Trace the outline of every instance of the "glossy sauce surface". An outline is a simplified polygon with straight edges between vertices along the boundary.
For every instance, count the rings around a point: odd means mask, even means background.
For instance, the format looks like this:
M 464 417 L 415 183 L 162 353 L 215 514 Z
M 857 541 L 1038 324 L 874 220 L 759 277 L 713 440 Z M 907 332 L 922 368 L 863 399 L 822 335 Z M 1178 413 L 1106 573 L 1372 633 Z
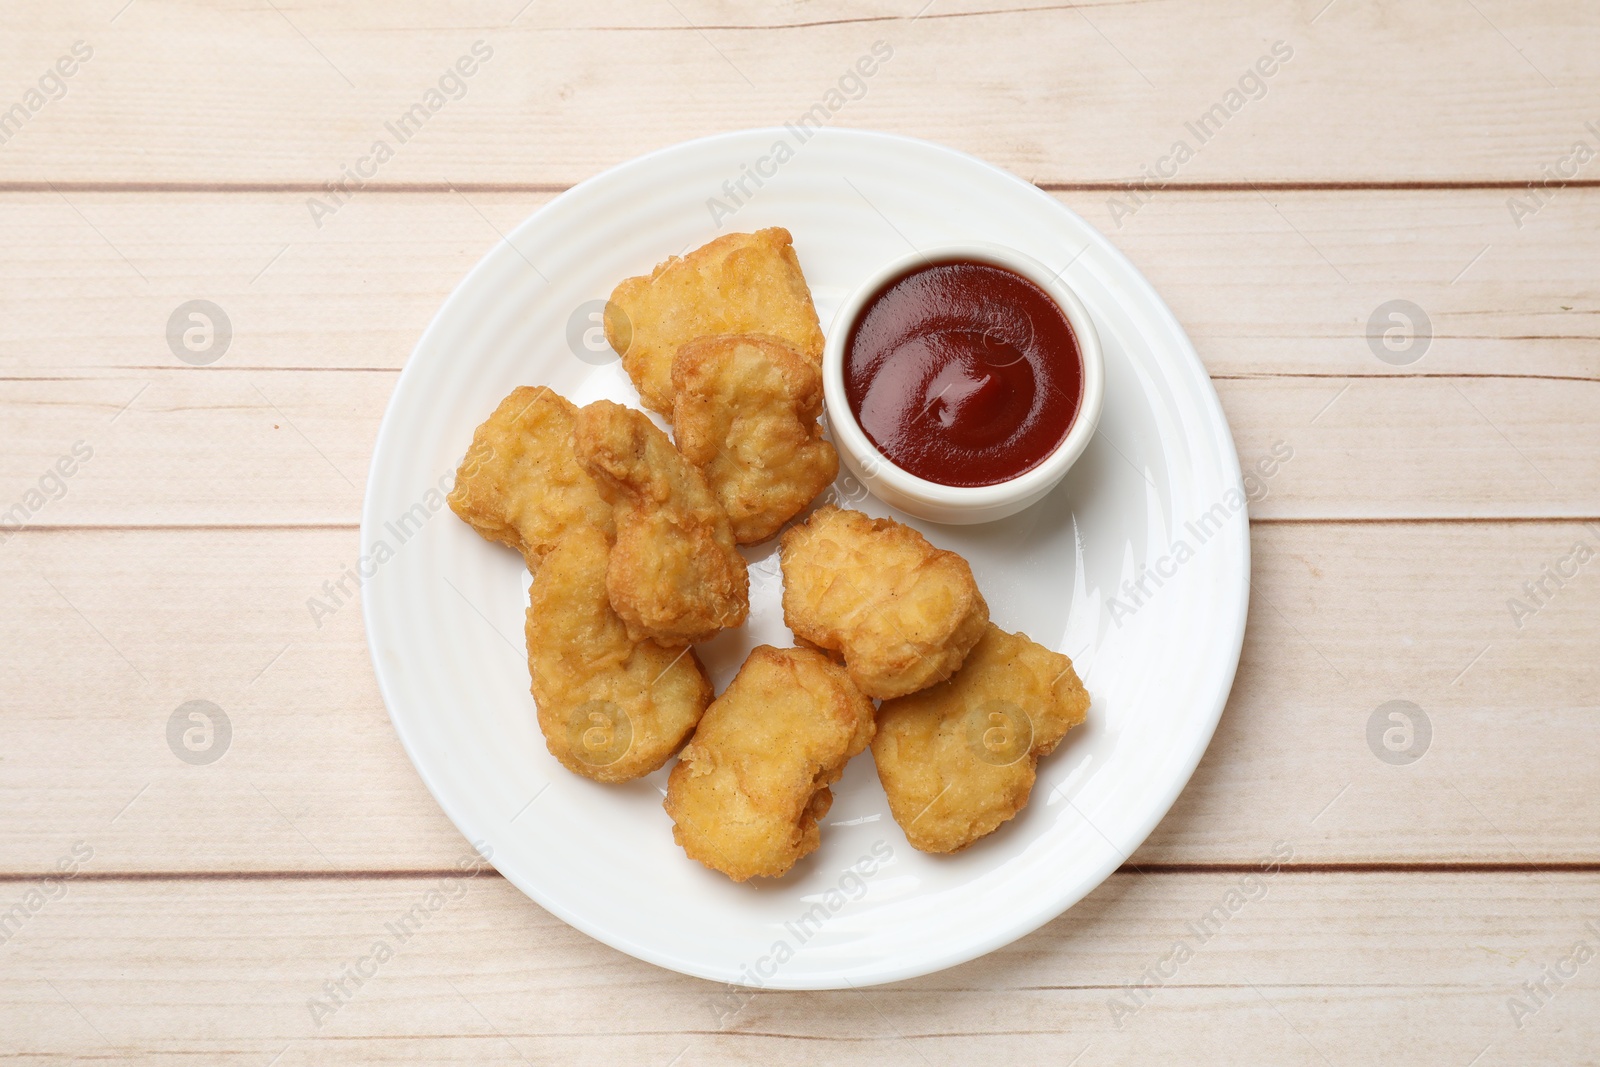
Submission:
M 931 482 L 958 487 L 993 485 L 1012 479 L 1042 462 L 1068 434 L 1081 406 L 1083 366 L 1076 338 L 1060 306 L 1037 284 L 1006 268 L 970 261 L 948 261 L 918 267 L 889 282 L 865 303 L 845 347 L 844 370 L 846 397 L 859 425 L 876 447 L 898 467 Z

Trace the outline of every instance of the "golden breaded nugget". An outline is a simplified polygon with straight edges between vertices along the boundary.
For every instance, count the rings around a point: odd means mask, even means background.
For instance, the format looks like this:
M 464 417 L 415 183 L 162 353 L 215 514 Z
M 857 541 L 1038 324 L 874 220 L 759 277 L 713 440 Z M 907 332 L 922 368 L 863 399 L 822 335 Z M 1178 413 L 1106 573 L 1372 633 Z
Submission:
M 819 363 L 825 339 L 788 230 L 770 227 L 753 233 L 729 233 L 681 257 L 673 256 L 660 263 L 650 275 L 626 279 L 617 286 L 607 304 L 604 320 L 607 339 L 620 356 L 646 406 L 670 416 L 673 402 L 670 364 L 682 344 L 707 336 L 759 333 L 776 336 Z
M 564 537 L 535 573 L 526 620 L 528 659 L 539 724 L 551 753 L 568 769 L 600 782 L 620 782 L 637 778 L 662 766 L 691 733 L 714 695 L 708 678 L 695 653 L 630 638 L 621 619 L 611 610 L 605 586 L 609 549 L 606 535 L 595 527 L 577 527 Z
M 610 601 L 634 640 L 651 638 L 667 645 L 681 646 L 710 638 L 722 629 L 741 625 L 748 614 L 748 575 L 746 563 L 736 550 L 728 519 L 697 469 L 688 463 L 643 412 L 607 401 L 598 401 L 578 411 L 573 439 L 580 464 L 594 477 L 614 509 L 617 534 L 606 577 Z
M 785 621 L 798 638 L 842 654 L 850 676 L 865 695 L 887 699 L 911 693 L 951 676 L 983 633 L 989 612 L 966 561 L 953 552 L 936 549 L 918 532 L 892 519 L 877 519 L 829 505 L 818 509 L 805 524 L 791 528 L 780 541 Z
M 692 858 L 741 882 L 753 876 L 778 877 L 819 846 L 819 821 L 833 803 L 829 785 L 838 780 L 847 761 L 866 748 L 874 732 L 873 706 L 841 669 L 813 651 L 798 648 L 780 649 L 764 645 L 754 649 L 727 690 L 711 705 L 669 777 L 665 808 L 674 821 L 674 838 Z
M 454 512 L 486 538 L 522 552 L 532 570 L 568 529 L 590 526 L 610 533 L 613 527 L 611 506 L 605 502 L 592 478 L 579 467 L 571 441 L 577 407 L 545 386 L 514 389 L 478 429 L 458 471 L 448 502 Z
M 893 815 L 914 847 L 927 852 L 954 853 L 995 830 L 1025 806 L 1033 786 L 1039 757 L 1052 751 L 1069 730 L 1084 721 L 1090 700 L 1068 657 L 1040 646 L 1022 634 L 1010 634 L 991 624 L 960 670 L 944 683 L 882 704 L 871 749 Z
M 749 335 L 703 338 L 680 347 L 672 363 L 674 434 L 681 453 L 700 469 L 728 515 L 737 543 L 751 545 L 768 539 L 834 481 L 840 461 L 832 444 L 824 440 L 818 419 L 824 406 L 821 372 L 814 360 L 778 339 Z

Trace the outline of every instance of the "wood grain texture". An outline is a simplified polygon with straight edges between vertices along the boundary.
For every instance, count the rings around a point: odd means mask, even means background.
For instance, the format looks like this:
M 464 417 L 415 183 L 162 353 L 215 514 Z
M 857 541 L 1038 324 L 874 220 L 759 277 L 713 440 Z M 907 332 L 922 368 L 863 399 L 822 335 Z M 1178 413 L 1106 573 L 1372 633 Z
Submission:
M 1222 11 L 1202 0 L 1065 4 L 1049 0 L 790 2 L 752 8 L 728 0 L 618 1 L 580 5 L 417 0 L 366 7 L 310 2 L 140 0 L 111 21 L 120 3 L 78 0 L 7 9 L 1 56 L 17 97 L 78 39 L 96 50 L 59 100 L 44 106 L 6 146 L 8 180 L 321 183 L 336 180 L 478 40 L 494 54 L 424 125 L 377 174 L 376 181 L 569 183 L 653 148 L 724 130 L 794 121 L 818 105 L 877 40 L 894 50 L 856 99 L 836 98 L 828 122 L 928 137 L 983 156 L 1032 180 L 1059 182 L 1136 180 L 1184 137 L 1199 149 L 1177 181 L 1542 180 L 1542 166 L 1562 157 L 1595 114 L 1600 12 L 1557 0 L 1474 0 L 1473 5 L 1255 0 Z M 1294 52 L 1203 146 L 1185 127 L 1220 102 L 1277 40 Z
M 967 1063 L 1596 1064 L 1596 961 L 1538 1002 L 1528 991 L 1583 940 L 1600 947 L 1600 656 L 1600 561 L 1552 580 L 1579 540 L 1600 549 L 1600 161 L 1571 162 L 1577 143 L 1600 149 L 1600 8 L 1551 0 L 1244 0 L 1225 9 L 1204 0 L 777 0 L 597 0 L 593 3 L 66 0 L 0 9 L 0 518 L 22 503 L 30 528 L 0 541 L 0 1058 L 20 1065 L 98 1062 L 286 1067 L 316 1063 Z M 1246 467 L 1281 441 L 1294 450 L 1252 506 L 1253 594 L 1239 677 L 1213 743 L 1178 803 L 1120 873 L 1039 932 L 961 968 L 876 990 L 742 996 L 641 963 L 577 934 L 492 874 L 446 884 L 463 891 L 318 1026 L 307 1005 L 461 860 L 466 847 L 410 767 L 383 710 L 353 603 L 316 623 L 305 604 L 360 553 L 356 521 L 378 422 L 415 339 L 464 273 L 529 213 L 603 168 L 693 136 L 796 120 L 821 103 L 831 126 L 889 129 L 965 149 L 1039 184 L 1111 237 L 1164 295 L 1214 379 Z M 215 367 L 182 366 L 165 341 L 174 308 L 199 297 L 225 307 L 235 338 Z M 166 719 L 192 698 L 224 707 L 235 735 L 219 763 L 191 767 L 167 748 Z M 1413 701 L 1432 724 L 1427 754 L 1399 767 L 1374 754 L 1368 724 L 1389 700 Z M 1426 313 L 1426 349 L 1415 362 L 1385 362 L 1369 336 L 1396 299 Z M 403 144 L 389 128 L 480 40 L 493 54 Z M 317 226 L 307 204 L 383 138 L 396 150 L 344 207 Z M 851 100 L 826 96 L 877 40 L 894 51 Z M 1251 100 L 1226 96 L 1278 40 L 1294 50 Z M 63 893 L 37 879 L 80 842 L 94 855 Z M 1195 151 L 1164 184 L 1129 194 L 1182 140 Z M 94 54 L 55 90 L 40 79 L 80 41 Z M 1256 883 L 1247 872 L 1280 842 L 1298 867 Z M 1194 930 L 1233 890 L 1246 900 L 1217 932 Z M 1191 125 L 1219 102 L 1230 115 L 1201 141 Z M 1180 940 L 1194 950 L 1174 974 L 1155 974 Z
M 0 547 L 0 569 L 13 606 L 0 619 L 9 712 L 0 721 L 0 808 L 12 814 L 0 833 L 0 872 L 43 872 L 73 839 L 92 842 L 99 871 L 447 869 L 464 846 L 406 760 L 376 691 L 356 604 L 316 620 L 306 605 L 359 554 L 354 529 L 29 531 Z M 1292 840 L 1305 863 L 1573 863 L 1600 856 L 1600 806 L 1589 771 L 1600 758 L 1600 665 L 1593 655 L 1600 608 L 1600 558 L 1520 622 L 1506 604 L 1581 539 L 1600 551 L 1600 527 L 1573 523 L 1431 524 L 1256 524 L 1254 590 L 1241 669 L 1216 738 L 1176 807 L 1132 860 L 1136 864 L 1249 863 L 1280 837 Z M 185 766 L 167 748 L 166 723 L 175 708 L 192 698 L 214 701 L 232 720 L 233 746 L 215 765 Z M 1391 699 L 1417 703 L 1433 725 L 1431 748 L 1414 766 L 1386 765 L 1368 747 L 1368 719 Z
M 6 944 L 7 994 L 0 1001 L 0 1041 L 14 1063 L 45 1064 L 67 1057 L 120 1062 L 235 1065 L 346 1063 L 733 1063 L 962 1064 L 981 1061 L 1123 1065 L 1168 1058 L 1189 1062 L 1258 1062 L 1313 1067 L 1414 1062 L 1457 1064 L 1596 1063 L 1589 1031 L 1600 1001 L 1589 963 L 1519 1028 L 1506 1002 L 1581 941 L 1600 941 L 1589 925 L 1600 910 L 1600 879 L 1593 875 L 1306 875 L 1115 875 L 1070 912 L 1012 946 L 940 974 L 887 987 L 832 992 L 740 994 L 632 960 L 578 934 L 491 876 L 449 883 L 450 895 L 404 943 L 385 928 L 440 886 L 439 880 L 197 883 L 70 883 Z M 309 1002 L 357 966 L 370 974 L 315 1020 Z M 1137 1011 L 1112 1008 L 1136 1003 L 1128 985 L 1149 984 Z M 370 957 L 380 940 L 394 953 L 379 965 Z
M 1506 207 L 1506 190 L 1219 193 L 1160 192 L 1131 216 L 1112 217 L 1109 193 L 1067 192 L 1054 195 L 1108 235 L 1148 277 L 1171 306 L 1213 375 L 1507 375 L 1600 380 L 1600 283 L 1593 269 L 1593 233 L 1600 228 L 1600 189 L 1564 189 L 1518 228 Z M 490 246 L 553 196 L 548 193 L 360 193 L 319 229 L 311 220 L 304 193 L 0 193 L 0 276 L 18 311 L 0 338 L 0 376 L 40 376 L 180 366 L 166 343 L 166 323 L 178 304 L 200 297 L 219 303 L 231 319 L 235 337 L 219 368 L 399 369 L 444 298 Z M 1428 315 L 1431 337 L 1415 362 L 1394 366 L 1376 357 L 1367 334 L 1376 309 L 1395 298 L 1413 301 Z

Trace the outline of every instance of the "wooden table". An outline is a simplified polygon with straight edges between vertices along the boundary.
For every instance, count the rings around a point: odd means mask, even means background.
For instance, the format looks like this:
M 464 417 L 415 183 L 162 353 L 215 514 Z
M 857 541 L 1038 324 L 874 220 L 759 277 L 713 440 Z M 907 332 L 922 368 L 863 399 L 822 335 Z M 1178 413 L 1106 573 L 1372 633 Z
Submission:
M 0 12 L 0 263 L 5 295 L 0 338 L 0 513 L 25 529 L 1 529 L 0 1049 L 9 1063 L 888 1063 L 1595 1064 L 1600 1055 L 1600 228 L 1600 7 L 1556 0 L 1279 0 L 1052 3 L 1047 0 L 807 0 L 761 6 L 697 0 L 312 2 L 308 0 L 32 0 Z M 720 988 L 635 961 L 567 928 L 493 874 L 450 881 L 466 848 L 403 755 L 376 691 L 356 607 L 314 619 L 306 604 L 355 561 L 363 480 L 379 420 L 406 354 L 451 287 L 516 221 L 598 169 L 688 137 L 796 119 L 821 103 L 830 124 L 892 130 L 953 144 L 1032 180 L 1107 232 L 1163 292 L 1211 371 L 1247 465 L 1282 443 L 1294 452 L 1251 507 L 1255 587 L 1240 674 L 1214 743 L 1176 807 L 1125 868 L 1057 921 L 984 959 L 912 982 L 855 992 L 757 995 L 733 1017 L 718 1017 Z M 349 977 L 392 919 L 445 885 L 452 896 L 372 977 Z M 221 307 L 232 338 L 191 334 L 193 366 L 177 357 L 193 299 Z M 369 147 L 419 101 L 428 117 L 378 166 Z M 880 40 L 893 52 L 860 93 L 839 79 Z M 425 105 L 475 41 L 488 56 Z M 188 701 L 208 701 L 220 715 L 168 724 Z M 1253 873 L 1276 847 L 1293 857 L 1276 875 Z

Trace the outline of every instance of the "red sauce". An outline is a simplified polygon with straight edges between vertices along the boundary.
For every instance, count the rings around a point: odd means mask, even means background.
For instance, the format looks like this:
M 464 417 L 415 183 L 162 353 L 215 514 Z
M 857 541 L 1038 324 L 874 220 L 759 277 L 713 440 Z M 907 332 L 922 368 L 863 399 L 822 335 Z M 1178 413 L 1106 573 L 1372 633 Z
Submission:
M 887 283 L 866 302 L 847 342 L 844 364 L 845 392 L 852 411 L 871 442 L 896 466 L 928 481 L 961 488 L 1007 482 L 1043 462 L 1067 435 L 1081 406 L 1083 369 L 1075 334 L 1058 304 L 1037 284 L 1006 268 L 968 261 L 952 261 L 920 266 Z

